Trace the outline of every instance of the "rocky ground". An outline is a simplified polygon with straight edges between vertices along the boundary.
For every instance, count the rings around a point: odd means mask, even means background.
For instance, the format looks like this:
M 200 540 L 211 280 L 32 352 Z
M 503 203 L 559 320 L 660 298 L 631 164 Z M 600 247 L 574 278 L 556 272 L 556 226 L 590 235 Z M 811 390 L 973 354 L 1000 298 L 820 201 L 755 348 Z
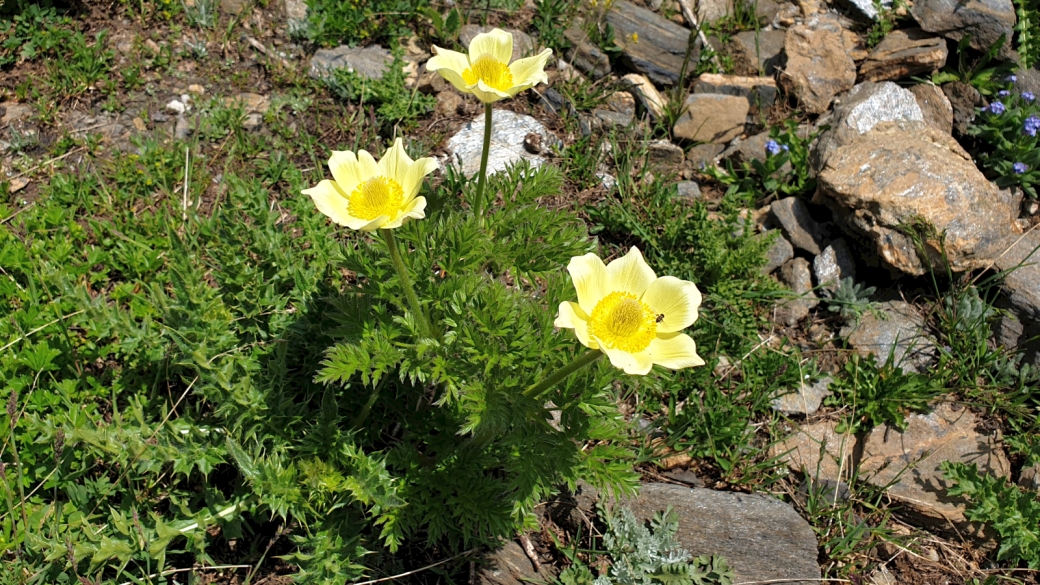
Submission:
M 977 282 L 1012 269 L 982 296 L 998 312 L 981 322 L 987 349 L 1039 366 L 1040 266 L 1029 262 L 1040 244 L 1038 205 L 1019 190 L 1000 188 L 976 166 L 968 123 L 994 96 L 984 96 L 966 79 L 934 85 L 928 76 L 946 67 L 963 36 L 980 52 L 1015 34 L 1016 15 L 1010 0 L 985 0 L 963 4 L 924 0 L 899 8 L 898 27 L 868 47 L 868 38 L 883 14 L 864 0 L 761 0 L 751 9 L 725 0 L 698 2 L 618 0 L 578 13 L 611 25 L 613 45 L 608 52 L 578 24 L 558 23 L 569 46 L 551 62 L 549 83 L 520 98 L 495 104 L 490 172 L 521 160 L 569 169 L 565 191 L 551 203 L 584 214 L 585 206 L 617 196 L 618 173 L 628 169 L 607 155 L 582 168 L 571 146 L 640 142 L 646 167 L 688 201 L 718 202 L 729 185 L 705 170 L 767 162 L 772 129 L 791 119 L 793 136 L 810 137 L 804 169 L 817 188 L 804 194 L 764 193 L 743 215 L 745 229 L 772 241 L 762 270 L 793 292 L 774 303 L 759 345 L 769 351 L 801 351 L 824 375 L 776 393 L 761 455 L 775 481 L 742 483 L 679 448 L 662 447 L 643 469 L 646 486 L 628 503 L 641 519 L 671 506 L 680 516 L 679 540 L 693 555 L 722 554 L 734 570 L 734 583 L 811 583 L 839 575 L 853 583 L 962 583 L 996 574 L 1035 583 L 1037 573 L 993 562 L 999 537 L 992 528 L 966 517 L 967 500 L 951 495 L 942 462 L 966 462 L 1035 494 L 1040 486 L 1036 463 L 1003 440 L 1012 430 L 998 399 L 984 392 L 950 392 L 905 413 L 904 428 L 886 422 L 870 427 L 849 425 L 848 379 L 851 356 L 873 356 L 889 380 L 950 366 L 951 341 L 941 321 L 944 298 L 932 285 Z M 377 121 L 373 106 L 334 97 L 326 81 L 345 68 L 361 79 L 378 80 L 400 64 L 388 46 L 318 47 L 290 33 L 306 26 L 307 8 L 300 0 L 220 1 L 219 26 L 203 34 L 178 18 L 145 17 L 117 2 L 73 6 L 74 25 L 108 50 L 104 65 L 124 82 L 114 91 L 90 86 L 59 94 L 36 85 L 55 64 L 21 57 L 0 72 L 4 177 L 12 227 L 56 170 L 89 170 L 101 161 L 139 154 L 142 140 L 180 146 L 203 160 L 211 180 L 196 203 L 202 211 L 219 205 L 222 173 L 283 158 L 308 171 L 323 168 L 324 149 L 373 144 L 399 130 Z M 469 176 L 478 170 L 483 124 L 480 105 L 424 69 L 433 44 L 424 31 L 400 50 L 408 92 L 432 100 L 432 111 L 414 119 L 408 132 L 449 165 Z M 595 513 L 599 493 L 587 487 L 548 503 L 539 511 L 540 526 L 470 568 L 473 582 L 512 585 L 526 579 L 551 580 L 564 563 L 552 540 L 573 538 Z M 519 54 L 535 51 L 544 32 L 530 24 L 538 8 L 528 3 L 519 10 L 491 12 L 488 25 L 465 24 L 457 35 L 462 46 L 495 24 L 513 32 Z M 838 318 L 829 310 L 844 278 L 877 289 L 857 318 Z M 723 34 L 691 35 L 694 26 L 722 22 L 743 9 L 757 25 Z M 239 129 L 264 139 L 250 152 L 216 118 L 231 109 Z M 714 378 L 722 386 L 747 356 L 715 356 Z M 1018 68 L 1014 91 L 1040 92 L 1040 70 Z M 656 414 L 631 410 L 654 440 Z M 998 48 L 998 59 L 1011 64 L 1017 57 L 1010 42 Z M 301 134 L 320 146 L 317 151 L 289 146 Z M 970 384 L 998 388 L 979 369 Z M 590 137 L 608 135 L 616 142 L 582 143 Z M 1038 391 L 1032 379 L 1024 390 L 1035 402 Z M 853 535 L 870 530 L 862 547 Z

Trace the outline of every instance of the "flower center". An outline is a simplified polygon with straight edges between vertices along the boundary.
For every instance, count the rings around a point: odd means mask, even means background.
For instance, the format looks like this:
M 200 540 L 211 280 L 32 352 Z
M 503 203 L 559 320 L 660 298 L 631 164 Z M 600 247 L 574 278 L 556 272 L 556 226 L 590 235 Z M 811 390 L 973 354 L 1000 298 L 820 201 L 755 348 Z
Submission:
M 400 210 L 404 202 L 404 193 L 402 188 L 395 180 L 381 176 L 377 176 L 360 183 L 350 196 L 348 200 L 348 212 L 354 217 L 365 220 L 372 220 L 384 215 L 394 217 Z
M 470 67 L 461 73 L 464 80 L 468 85 L 474 85 L 480 80 L 493 89 L 505 92 L 513 86 L 513 76 L 507 65 L 490 55 L 482 55 L 470 64 Z
M 613 292 L 599 301 L 591 313 L 589 323 L 589 333 L 604 346 L 611 349 L 617 349 L 630 353 L 636 353 L 646 349 L 657 334 L 657 315 L 634 295 L 626 292 Z

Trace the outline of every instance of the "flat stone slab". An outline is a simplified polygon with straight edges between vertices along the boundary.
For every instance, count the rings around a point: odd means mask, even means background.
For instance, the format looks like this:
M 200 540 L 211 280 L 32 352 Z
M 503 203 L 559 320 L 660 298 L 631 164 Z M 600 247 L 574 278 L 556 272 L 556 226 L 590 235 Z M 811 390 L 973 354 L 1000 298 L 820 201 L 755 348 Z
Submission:
M 650 520 L 655 513 L 671 507 L 679 519 L 678 539 L 683 548 L 694 556 L 717 555 L 723 556 L 734 572 L 734 583 L 789 579 L 788 585 L 816 585 L 821 575 L 817 562 L 818 544 L 811 527 L 789 504 L 765 496 L 717 491 L 666 484 L 647 484 L 642 487 L 638 496 L 624 502 L 640 520 Z
M 689 94 L 684 103 L 684 112 L 678 119 L 673 128 L 675 136 L 683 139 L 721 144 L 731 141 L 743 132 L 750 105 L 745 97 L 703 93 Z
M 944 39 L 927 34 L 921 29 L 905 29 L 893 31 L 872 50 L 865 61 L 859 67 L 860 78 L 867 81 L 894 80 L 913 75 L 932 72 L 945 66 L 948 50 Z
M 905 371 L 926 371 L 935 356 L 935 343 L 927 334 L 921 317 L 910 304 L 903 301 L 890 301 L 883 303 L 877 303 L 872 310 L 866 311 L 857 322 L 842 328 L 840 334 L 855 351 L 863 356 L 874 355 L 877 364 L 885 364 L 891 356 L 895 364 Z
M 621 61 L 634 71 L 644 74 L 652 81 L 660 85 L 674 85 L 679 82 L 679 77 L 686 54 L 688 41 L 691 31 L 668 20 L 656 13 L 624 0 L 616 0 L 606 17 L 606 21 L 615 29 L 615 40 L 622 48 Z M 699 61 L 699 43 L 690 56 L 690 64 L 694 65 Z M 694 67 L 687 67 L 691 73 Z
M 855 435 L 850 432 L 843 434 L 836 432 L 837 421 L 824 421 L 800 426 L 782 442 L 774 445 L 770 450 L 770 457 L 780 457 L 792 471 L 802 473 L 814 479 L 835 482 L 847 480 L 852 475 L 854 454 L 857 442 Z
M 994 44 L 1002 34 L 1006 35 L 1004 51 L 1010 46 L 1013 36 L 1016 17 L 1012 0 L 916 0 L 911 10 L 911 14 L 924 30 L 942 35 L 955 40 L 960 40 L 966 33 L 971 35 L 970 45 L 976 49 L 984 51 Z
M 907 428 L 903 432 L 884 426 L 874 428 L 864 441 L 862 458 L 860 462 L 860 476 L 875 486 L 888 487 L 888 494 L 902 504 L 927 527 L 948 532 L 965 532 L 974 536 L 981 536 L 981 527 L 968 522 L 964 516 L 965 502 L 963 498 L 947 495 L 952 483 L 944 478 L 939 465 L 944 461 L 978 465 L 980 473 L 988 473 L 1006 478 L 1010 476 L 1010 465 L 1003 451 L 997 433 L 981 434 L 976 430 L 978 419 L 969 409 L 943 402 L 937 405 L 932 413 L 910 415 L 907 419 Z
M 533 117 L 506 110 L 493 110 L 493 124 L 487 171 L 491 174 L 505 170 L 509 166 L 526 158 L 535 168 L 546 162 L 542 156 L 528 152 L 523 145 L 527 135 L 533 133 L 540 136 L 543 148 L 547 148 L 558 140 L 546 127 Z M 468 178 L 479 171 L 483 145 L 484 123 L 484 115 L 480 116 L 468 123 L 448 140 L 447 148 L 449 155 L 447 163 L 458 165 Z
M 340 69 L 346 69 L 368 79 L 380 79 L 393 63 L 394 59 L 390 51 L 382 47 L 375 45 L 361 48 L 342 45 L 332 49 L 318 49 L 310 60 L 309 76 L 319 79 L 329 76 L 333 71 Z
M 831 394 L 829 387 L 834 381 L 831 377 L 827 376 L 812 384 L 800 383 L 797 391 L 791 392 L 784 391 L 771 400 L 771 405 L 773 409 L 785 414 L 792 414 L 811 415 L 818 411 L 824 399 Z

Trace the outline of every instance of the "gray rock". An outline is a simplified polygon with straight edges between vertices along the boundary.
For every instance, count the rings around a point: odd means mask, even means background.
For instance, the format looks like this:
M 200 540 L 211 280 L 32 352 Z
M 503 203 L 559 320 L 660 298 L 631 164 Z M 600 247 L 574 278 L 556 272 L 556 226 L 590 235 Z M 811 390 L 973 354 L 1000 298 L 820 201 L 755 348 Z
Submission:
M 635 98 L 637 102 L 644 110 L 648 112 L 653 119 L 659 119 L 664 116 L 667 99 L 661 95 L 653 84 L 647 77 L 639 74 L 632 73 L 624 76 L 619 81 L 626 86 Z
M 953 124 L 953 109 L 949 100 L 939 87 L 929 83 L 921 83 L 908 88 L 914 95 L 923 115 L 924 121 L 934 128 L 946 134 L 952 134 Z
M 902 431 L 886 426 L 875 427 L 864 440 L 862 457 L 859 466 L 860 478 L 878 487 L 887 487 L 887 494 L 899 503 L 926 528 L 959 535 L 966 534 L 977 537 L 982 535 L 982 527 L 968 522 L 964 515 L 967 499 L 948 495 L 951 484 L 940 470 L 940 464 L 945 461 L 977 465 L 980 472 L 1007 478 L 1010 474 L 1010 465 L 1002 449 L 997 432 L 983 435 L 977 429 L 979 421 L 969 409 L 943 402 L 936 406 L 932 413 L 907 416 L 907 429 Z
M 826 290 L 835 291 L 842 279 L 849 278 L 855 279 L 855 260 L 845 240 L 839 238 L 828 245 L 813 261 L 813 270 L 818 286 Z
M 997 249 L 1012 230 L 1012 207 L 1006 196 L 984 177 L 970 157 L 954 139 L 920 122 L 881 122 L 865 134 L 834 150 L 819 173 L 817 199 L 831 207 L 837 221 L 848 231 L 860 235 L 875 248 L 879 257 L 889 267 L 907 274 L 924 275 L 929 269 L 945 272 L 947 265 L 956 272 L 986 268 L 1002 250 Z M 920 251 L 906 231 L 906 225 L 920 225 L 923 232 Z
M 1017 484 L 1025 490 L 1040 491 L 1040 464 L 1035 464 L 1021 470 Z
M 795 196 L 772 202 L 770 209 L 773 216 L 793 245 L 814 255 L 819 255 L 823 251 L 819 243 L 823 238 L 822 227 L 810 216 L 807 205 Z
M 1002 54 L 1007 55 L 1014 32 L 1016 17 L 1012 0 L 916 0 L 911 10 L 911 14 L 924 30 L 942 35 L 958 41 L 966 34 L 972 35 L 970 43 L 973 48 L 985 51 L 996 42 L 1002 34 L 1007 36 Z
M 812 278 L 808 261 L 803 258 L 792 258 L 781 267 L 780 280 L 791 288 L 796 297 L 778 302 L 775 311 L 775 317 L 778 322 L 788 326 L 793 326 L 809 315 L 811 309 L 818 305 L 820 301 L 812 291 Z
M 813 161 L 819 169 L 834 150 L 857 139 L 882 122 L 899 120 L 916 121 L 920 122 L 924 120 L 924 116 L 913 93 L 891 82 L 866 82 L 857 85 L 835 106 L 830 129 L 821 136 L 815 150 Z
M 1021 236 L 1011 236 L 1001 248 L 1007 251 L 996 259 L 995 268 L 1007 272 L 1001 284 L 1001 297 L 997 305 L 1008 310 L 1019 321 L 1022 330 L 1014 344 L 1007 347 L 1018 347 L 1026 352 L 1024 359 L 1028 364 L 1040 362 L 1040 311 L 1040 248 L 1040 232 L 1033 230 Z
M 774 76 L 783 63 L 783 54 L 786 30 L 759 30 L 757 31 L 744 31 L 734 35 L 726 46 L 725 50 L 733 59 L 735 72 L 741 75 L 755 76 L 757 75 Z
M 766 253 L 766 262 L 761 268 L 762 274 L 769 274 L 776 270 L 794 257 L 794 249 L 790 242 L 780 234 L 776 234 L 776 238 Z M 768 237 L 769 232 L 765 232 L 758 237 Z
M 681 181 L 676 184 L 677 188 L 677 197 L 682 199 L 693 200 L 699 200 L 702 196 L 700 188 L 698 183 L 694 181 Z
M 923 320 L 910 304 L 903 301 L 890 301 L 874 305 L 873 309 L 864 313 L 856 323 L 845 326 L 839 334 L 858 353 L 864 356 L 873 355 L 879 365 L 888 362 L 890 356 L 894 363 L 905 371 L 925 372 L 934 359 L 936 351 L 935 343 L 928 335 L 924 328 Z
M 386 49 L 376 45 L 360 48 L 342 45 L 332 49 L 318 49 L 311 59 L 309 73 L 312 78 L 320 79 L 329 76 L 333 70 L 346 69 L 355 73 L 364 78 L 373 79 L 381 79 L 394 60 L 392 54 Z
M 174 135 L 177 140 L 185 140 L 190 137 L 193 132 L 193 129 L 183 114 L 178 114 L 175 122 Z
M 33 115 L 34 111 L 32 105 L 15 102 L 3 102 L 4 112 L 0 120 L 0 125 L 7 126 L 15 122 L 26 120 Z
M 625 0 L 616 0 L 607 15 L 606 20 L 615 29 L 615 40 L 622 48 L 621 61 L 634 71 L 647 75 L 652 82 L 661 85 L 674 85 L 679 82 L 679 77 L 691 38 L 691 31 L 668 20 L 653 12 Z M 694 40 L 695 46 L 690 56 L 690 63 L 695 64 L 699 61 L 700 49 L 699 41 Z
M 262 126 L 263 120 L 262 114 L 254 113 L 247 114 L 243 120 L 242 125 L 243 129 L 250 131 L 256 131 Z
M 894 80 L 913 75 L 932 72 L 943 67 L 946 62 L 948 51 L 945 39 L 932 36 L 919 29 L 903 29 L 890 32 L 871 52 L 859 68 L 860 79 L 871 81 Z
M 792 471 L 802 473 L 815 480 L 839 482 L 851 477 L 853 468 L 853 456 L 856 451 L 857 441 L 856 437 L 851 431 L 841 434 L 836 432 L 837 421 L 830 420 L 801 426 L 782 442 L 774 445 L 770 450 L 770 457 L 776 457 L 785 462 Z
M 545 148 L 559 141 L 546 127 L 533 117 L 506 110 L 496 109 L 493 113 L 492 135 L 487 168 L 489 174 L 499 172 L 522 159 L 527 159 L 535 168 L 546 162 L 542 156 L 530 153 L 524 147 L 524 141 L 528 134 L 533 133 L 542 136 L 542 144 Z M 449 154 L 448 162 L 458 164 L 464 174 L 468 177 L 478 173 L 483 146 L 484 116 L 481 115 L 467 124 L 448 140 L 447 149 Z
M 700 0 L 691 4 L 696 7 L 695 8 L 697 18 L 699 23 L 703 25 L 714 22 L 727 16 L 734 13 L 734 0 Z
M 623 128 L 628 126 L 635 120 L 635 99 L 629 92 L 616 92 L 607 98 L 602 107 L 596 108 L 593 112 L 593 116 L 599 120 L 602 127 L 606 128 L 615 127 L 619 127 Z
M 686 152 L 685 175 L 689 178 L 698 171 L 706 167 L 714 165 L 716 160 L 724 150 L 724 146 L 720 144 L 709 143 L 694 146 Z
M 513 39 L 513 60 L 534 54 L 535 44 L 531 37 L 526 32 L 511 28 L 505 28 L 504 31 L 511 34 Z M 468 50 L 470 44 L 477 35 L 489 32 L 497 27 L 471 24 L 467 24 L 462 26 L 459 32 L 459 42 Z
M 796 25 L 788 29 L 785 40 L 786 65 L 780 75 L 780 82 L 795 96 L 806 111 L 817 115 L 826 112 L 835 96 L 852 88 L 856 79 L 856 65 L 848 53 L 841 33 L 822 28 L 814 29 L 804 25 Z
M 573 46 L 567 50 L 565 55 L 567 62 L 584 73 L 598 79 L 610 74 L 611 68 L 609 56 L 593 43 L 589 41 L 587 33 L 579 28 L 573 27 L 565 30 L 564 35 Z
M 829 387 L 834 381 L 831 377 L 827 376 L 812 384 L 801 383 L 797 391 L 785 391 L 774 398 L 771 403 L 773 409 L 785 414 L 794 414 L 811 415 L 818 411 L 824 398 L 830 395 Z
M 549 87 L 541 94 L 541 103 L 547 108 L 554 113 L 561 116 L 565 114 L 569 116 L 577 116 L 577 111 L 569 100 L 561 94 L 555 88 Z
M 684 110 L 672 129 L 675 136 L 683 139 L 721 144 L 731 141 L 743 132 L 749 108 L 749 101 L 743 97 L 713 94 L 699 94 L 695 93 L 688 96 L 684 103 Z
M 553 582 L 554 575 L 548 569 L 548 565 L 541 565 L 540 571 L 535 569 L 522 547 L 513 541 L 508 541 L 498 550 L 485 557 L 486 564 L 476 573 L 476 584 L 481 585 L 524 585 L 530 581 L 539 582 Z
M 647 144 L 647 162 L 650 167 L 669 173 L 677 175 L 681 174 L 683 165 L 685 161 L 685 156 L 681 148 L 667 140 L 655 140 Z
M 248 0 L 220 0 L 219 7 L 222 12 L 233 15 L 237 15 L 243 12 L 250 3 Z
M 693 94 L 717 94 L 739 96 L 746 98 L 750 106 L 749 113 L 753 115 L 772 106 L 775 102 L 777 97 L 777 87 L 775 81 L 770 77 L 748 77 L 732 75 L 702 74 L 694 85 Z
M 944 84 L 942 90 L 950 102 L 953 112 L 953 125 L 959 134 L 966 134 L 969 125 L 975 116 L 975 106 L 981 102 L 981 95 L 978 90 L 969 84 L 957 81 Z
M 666 484 L 645 484 L 637 497 L 624 502 L 641 521 L 648 521 L 656 513 L 671 507 L 678 517 L 679 523 L 678 539 L 683 548 L 694 556 L 719 555 L 725 558 L 734 573 L 734 582 L 753 582 L 780 579 L 791 585 L 814 585 L 821 575 L 817 561 L 818 545 L 811 527 L 789 504 L 761 495 L 724 492 Z
M 284 0 L 283 6 L 285 15 L 288 25 L 288 29 L 291 31 L 304 25 L 307 17 L 307 6 L 305 0 Z

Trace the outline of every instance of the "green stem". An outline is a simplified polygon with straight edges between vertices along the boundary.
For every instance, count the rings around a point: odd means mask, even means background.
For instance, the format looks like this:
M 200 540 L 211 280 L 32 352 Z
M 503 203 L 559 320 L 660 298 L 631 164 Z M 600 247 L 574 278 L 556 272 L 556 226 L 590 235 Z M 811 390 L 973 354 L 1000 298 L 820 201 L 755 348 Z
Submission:
M 487 165 L 489 154 L 492 131 L 492 103 L 485 103 L 485 124 L 483 146 L 475 200 L 474 203 L 474 209 L 475 215 L 482 220 L 484 201 L 484 192 L 486 187 L 487 175 Z
M 390 229 L 379 229 L 380 233 L 386 244 L 393 264 L 397 273 L 411 310 L 425 337 L 433 338 L 432 329 L 426 314 L 416 294 L 407 270 L 403 262 L 395 239 Z
M 367 401 L 362 410 L 355 418 L 351 425 L 351 428 L 359 428 L 366 419 L 370 412 L 379 395 L 386 377 L 384 376 L 382 380 L 374 386 L 372 391 Z
M 525 390 L 523 396 L 536 399 L 553 386 L 567 377 L 576 371 L 594 362 L 604 354 L 598 350 L 588 350 L 578 356 L 568 364 L 548 376 L 538 383 Z

